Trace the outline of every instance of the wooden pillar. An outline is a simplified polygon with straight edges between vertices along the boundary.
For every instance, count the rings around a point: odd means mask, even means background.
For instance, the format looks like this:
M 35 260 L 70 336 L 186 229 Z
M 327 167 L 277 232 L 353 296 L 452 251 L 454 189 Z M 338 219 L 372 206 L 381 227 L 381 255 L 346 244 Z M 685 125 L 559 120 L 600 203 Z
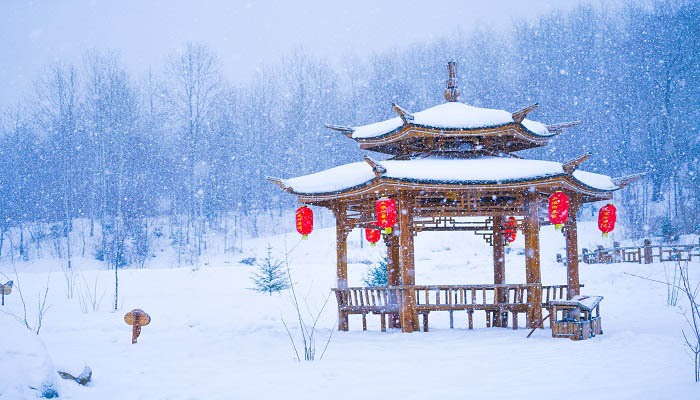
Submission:
M 572 203 L 570 207 L 569 216 L 565 224 L 566 249 L 567 253 L 567 282 L 568 288 L 567 295 L 567 299 L 571 299 L 575 295 L 580 294 L 579 267 L 577 240 L 577 227 L 576 214 L 578 210 L 578 206 L 576 203 Z
M 542 317 L 542 309 L 541 300 L 542 294 L 540 268 L 539 227 L 539 198 L 537 192 L 531 192 L 526 195 L 525 206 L 526 215 L 524 221 L 525 254 L 526 258 L 526 283 L 536 286 L 528 290 L 527 301 L 530 305 L 527 313 L 526 324 L 528 328 L 532 328 L 536 327 Z
M 337 266 L 336 270 L 337 274 L 337 288 L 347 288 L 347 241 L 348 231 L 346 228 L 346 210 L 344 206 L 339 206 L 336 210 L 335 214 L 336 222 L 336 239 L 337 261 Z
M 492 239 L 494 270 L 494 284 L 505 284 L 505 255 L 504 250 L 505 238 L 503 234 L 505 218 L 499 215 L 493 217 L 493 234 Z M 496 288 L 494 292 L 495 300 L 496 303 L 504 303 L 506 292 L 501 288 Z M 502 313 L 498 312 L 494 322 L 494 326 L 499 327 L 507 325 L 507 319 L 504 321 Z
M 412 207 L 405 195 L 399 197 L 397 213 L 398 222 L 399 254 L 399 263 L 401 279 L 401 283 L 404 287 L 415 285 L 414 250 L 412 222 Z M 400 310 L 400 316 L 402 332 L 410 333 L 418 329 L 418 318 L 415 306 L 415 290 L 411 288 L 407 288 L 402 291 Z
M 643 243 L 644 245 L 644 263 L 647 264 L 651 264 L 653 261 L 651 245 L 651 241 L 648 239 L 644 239 Z
M 337 277 L 337 289 L 347 288 L 347 237 L 349 232 L 346 228 L 346 207 L 341 205 L 334 209 L 334 213 L 336 221 L 336 239 L 337 261 L 336 271 Z M 346 313 L 339 310 L 338 321 L 338 331 L 346 331 L 349 329 L 348 322 L 348 316 Z
M 387 286 L 400 286 L 399 255 L 399 238 L 393 233 L 389 235 L 384 235 L 384 238 L 387 249 Z M 400 328 L 400 319 L 398 313 L 389 313 L 389 328 Z M 398 297 L 396 291 L 389 291 L 389 305 L 398 307 Z

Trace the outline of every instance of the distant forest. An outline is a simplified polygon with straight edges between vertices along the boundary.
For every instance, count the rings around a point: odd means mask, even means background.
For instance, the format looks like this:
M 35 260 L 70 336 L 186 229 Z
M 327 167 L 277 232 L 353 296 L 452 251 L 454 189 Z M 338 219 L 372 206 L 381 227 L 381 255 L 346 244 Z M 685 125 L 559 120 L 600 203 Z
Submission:
M 508 29 L 461 32 L 420 44 L 398 44 L 393 50 L 360 57 L 348 55 L 336 64 L 298 49 L 277 65 L 262 65 L 255 79 L 239 87 L 222 77 L 216 55 L 203 44 L 190 43 L 164 57 L 164 62 L 144 76 L 135 76 L 124 68 L 117 52 L 102 48 L 88 53 L 80 60 L 65 60 L 47 66 L 25 97 L 0 115 L 0 251 L 7 231 L 36 223 L 68 236 L 75 219 L 90 220 L 90 235 L 102 232 L 102 252 L 117 262 L 124 242 L 149 234 L 147 220 L 154 218 L 178 218 L 182 242 L 193 243 L 224 214 L 275 212 L 294 207 L 295 200 L 264 180 L 265 175 L 291 177 L 362 159 L 356 144 L 323 124 L 359 125 L 394 117 L 391 101 L 414 112 L 443 102 L 447 60 L 458 61 L 461 101 L 476 106 L 514 111 L 538 101 L 541 106 L 528 117 L 548 124 L 580 119 L 581 124 L 556 137 L 546 148 L 521 153 L 528 157 L 564 161 L 590 150 L 594 155 L 582 168 L 615 176 L 647 171 L 648 177 L 622 191 L 615 200 L 632 238 L 665 233 L 700 232 L 700 5 L 696 2 L 664 1 L 648 6 L 642 3 L 613 8 L 582 6 L 570 11 L 544 15 L 531 22 L 513 22 Z

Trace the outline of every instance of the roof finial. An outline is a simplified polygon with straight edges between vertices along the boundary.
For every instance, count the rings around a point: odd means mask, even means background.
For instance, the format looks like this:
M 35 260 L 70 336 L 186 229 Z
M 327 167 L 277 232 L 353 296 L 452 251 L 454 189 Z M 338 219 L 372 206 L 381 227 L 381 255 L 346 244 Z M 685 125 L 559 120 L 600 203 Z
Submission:
M 457 77 L 456 79 L 457 71 L 457 63 L 454 61 L 449 61 L 447 65 L 448 73 L 447 88 L 444 93 L 445 99 L 449 102 L 456 102 L 459 95 L 459 92 L 457 88 Z

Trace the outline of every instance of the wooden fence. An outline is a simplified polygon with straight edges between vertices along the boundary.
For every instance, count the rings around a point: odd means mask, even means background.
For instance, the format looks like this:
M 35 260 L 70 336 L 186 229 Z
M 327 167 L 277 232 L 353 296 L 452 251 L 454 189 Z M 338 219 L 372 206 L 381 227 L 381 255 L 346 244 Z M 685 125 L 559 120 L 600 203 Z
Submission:
M 677 261 L 700 261 L 700 244 L 682 245 L 652 245 L 649 240 L 644 240 L 644 244 L 637 246 L 633 246 L 621 247 L 618 242 L 614 242 L 613 248 L 606 249 L 601 246 L 592 251 L 585 248 L 582 249 L 582 253 L 579 257 L 579 261 L 588 264 L 611 263 L 620 263 L 627 262 L 631 263 L 648 264 L 656 262 Z M 557 253 L 557 262 L 565 263 L 567 258 Z

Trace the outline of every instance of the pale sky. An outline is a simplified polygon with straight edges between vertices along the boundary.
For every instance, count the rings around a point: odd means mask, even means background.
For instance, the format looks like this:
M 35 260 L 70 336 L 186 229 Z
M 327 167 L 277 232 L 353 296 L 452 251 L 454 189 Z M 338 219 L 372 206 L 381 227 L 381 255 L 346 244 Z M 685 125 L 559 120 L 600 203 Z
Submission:
M 202 42 L 211 47 L 219 56 L 226 78 L 234 84 L 246 82 L 261 63 L 274 63 L 295 48 L 302 47 L 309 53 L 338 62 L 342 55 L 349 53 L 365 56 L 373 52 L 425 41 L 448 34 L 458 28 L 468 33 L 474 26 L 502 28 L 516 20 L 529 19 L 557 8 L 570 9 L 583 0 L 504 0 L 474 1 L 358 0 L 337 2 L 329 0 L 265 1 L 101 0 L 0 0 L 0 108 L 13 103 L 28 89 L 43 67 L 55 60 L 80 64 L 82 53 L 92 48 L 117 50 L 126 66 L 138 76 L 151 67 L 160 72 L 165 56 L 188 41 Z

